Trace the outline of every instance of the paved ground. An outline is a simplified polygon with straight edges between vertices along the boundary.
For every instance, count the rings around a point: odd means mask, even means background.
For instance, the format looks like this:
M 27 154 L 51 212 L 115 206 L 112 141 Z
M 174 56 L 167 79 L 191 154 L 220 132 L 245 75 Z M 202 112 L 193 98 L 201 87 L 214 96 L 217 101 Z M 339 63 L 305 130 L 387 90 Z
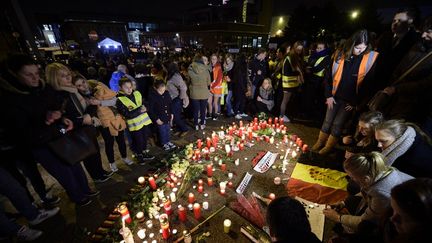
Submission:
M 146 172 L 142 166 L 135 164 L 129 167 L 121 162 L 118 152 L 116 154 L 118 162 L 119 172 L 115 173 L 110 180 L 104 183 L 95 185 L 92 181 L 90 186 L 101 191 L 101 195 L 94 199 L 93 203 L 84 207 L 76 207 L 69 200 L 63 189 L 58 185 L 52 177 L 41 168 L 45 180 L 48 187 L 52 187 L 52 192 L 62 198 L 60 205 L 61 210 L 60 214 L 37 227 L 45 232 L 38 242 L 85 242 L 86 234 L 95 230 L 112 210 L 116 204 L 124 198 L 126 191 L 135 184 L 138 177 L 144 175 Z M 290 130 L 298 135 L 308 144 L 312 144 L 316 138 L 319 129 L 297 123 L 291 123 L 287 125 Z M 217 121 L 209 121 L 204 132 L 208 133 L 221 127 L 231 124 L 235 119 L 222 118 Z M 175 143 L 181 146 L 193 141 L 202 136 L 203 131 L 191 131 L 186 137 L 172 139 Z M 158 147 L 152 147 L 151 150 L 160 156 L 164 156 L 164 152 Z M 103 160 L 103 165 L 106 170 L 110 170 L 104 153 L 102 152 Z M 99 140 L 103 151 L 103 141 Z

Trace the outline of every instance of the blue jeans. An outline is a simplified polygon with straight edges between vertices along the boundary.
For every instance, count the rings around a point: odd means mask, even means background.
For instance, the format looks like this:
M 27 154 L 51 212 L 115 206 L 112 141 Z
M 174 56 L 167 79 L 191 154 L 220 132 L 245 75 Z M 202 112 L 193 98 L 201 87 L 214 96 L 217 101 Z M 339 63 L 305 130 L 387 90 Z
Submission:
M 37 148 L 33 149 L 33 153 L 35 160 L 39 162 L 62 186 L 65 190 L 68 195 L 73 202 L 81 202 L 87 198 L 87 196 L 91 191 L 89 187 L 87 178 L 83 169 L 80 163 L 78 163 L 71 165 L 66 164 L 59 159 L 47 148 Z
M 234 113 L 232 107 L 232 100 L 233 92 L 232 90 L 228 90 L 228 93 L 226 99 L 226 105 L 227 115 L 233 115 Z
M 172 100 L 171 108 L 172 106 L 172 112 L 174 116 L 174 120 L 173 121 L 177 128 L 180 132 L 184 132 L 189 130 L 185 122 L 182 118 L 182 100 L 178 97 L 177 97 Z
M 200 125 L 204 125 L 205 124 L 205 120 L 207 103 L 207 99 L 203 99 L 199 100 L 195 99 L 191 99 L 191 102 L 193 107 L 194 125 L 199 125 L 198 123 L 198 119 L 200 116 Z
M 170 125 L 168 124 L 164 124 L 162 125 L 158 125 L 158 129 L 160 141 L 161 144 L 164 145 L 170 142 Z
M 34 220 L 38 216 L 39 212 L 32 204 L 26 193 L 26 191 L 10 173 L 1 167 L 0 168 L 0 193 L 7 197 L 18 211 L 29 220 Z M 0 210 L 0 236 L 8 236 L 15 235 L 21 227 L 21 226 L 7 218 L 3 211 L 4 210 Z
M 335 99 L 336 102 L 337 103 L 333 105 L 333 109 L 331 109 L 327 108 L 327 110 L 324 122 L 322 126 L 321 131 L 327 134 L 330 134 L 336 137 L 340 137 L 342 133 L 342 131 L 346 124 L 344 124 L 348 121 L 352 114 L 353 110 L 349 111 L 348 112 L 345 108 L 348 104 L 348 103 L 342 100 Z

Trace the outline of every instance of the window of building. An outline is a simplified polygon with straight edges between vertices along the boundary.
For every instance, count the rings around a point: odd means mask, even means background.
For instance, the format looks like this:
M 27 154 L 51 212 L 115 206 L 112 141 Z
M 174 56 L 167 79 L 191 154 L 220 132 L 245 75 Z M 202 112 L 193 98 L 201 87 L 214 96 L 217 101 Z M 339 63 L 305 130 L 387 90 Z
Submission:
M 143 29 L 144 27 L 143 23 L 135 22 L 128 22 L 128 25 L 129 29 Z

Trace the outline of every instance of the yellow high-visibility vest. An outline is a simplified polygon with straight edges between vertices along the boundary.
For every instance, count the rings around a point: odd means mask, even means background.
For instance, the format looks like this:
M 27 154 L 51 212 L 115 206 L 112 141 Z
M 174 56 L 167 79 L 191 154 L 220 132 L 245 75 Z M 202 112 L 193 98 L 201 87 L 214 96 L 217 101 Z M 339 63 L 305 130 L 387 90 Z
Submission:
M 316 76 L 320 77 L 324 77 L 325 68 L 324 67 L 321 71 L 313 73 Z M 327 56 L 322 56 L 324 57 L 321 57 L 315 62 L 314 67 L 318 66 Z
M 282 87 L 285 88 L 291 88 L 298 87 L 300 84 L 298 80 L 298 75 L 296 76 L 288 76 L 284 75 L 285 66 L 288 61 L 288 65 L 291 65 L 291 61 L 289 56 L 287 56 L 284 61 L 283 63 L 282 72 Z
M 137 131 L 141 129 L 143 127 L 151 124 L 152 122 L 150 118 L 147 113 L 148 112 L 146 112 L 134 118 L 130 119 L 126 119 L 126 122 L 128 126 L 129 131 Z M 118 98 L 128 109 L 130 111 L 140 108 L 142 105 L 142 97 L 140 92 L 136 91 L 133 92 L 133 93 L 135 100 L 136 103 L 132 102 L 130 99 L 125 96 L 118 97 Z

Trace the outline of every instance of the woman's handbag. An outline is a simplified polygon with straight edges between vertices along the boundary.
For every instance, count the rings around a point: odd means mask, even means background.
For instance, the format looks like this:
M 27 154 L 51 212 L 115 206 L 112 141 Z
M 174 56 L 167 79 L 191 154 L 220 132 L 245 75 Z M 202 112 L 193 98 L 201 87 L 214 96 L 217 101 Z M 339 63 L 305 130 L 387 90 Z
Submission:
M 84 126 L 73 130 L 62 135 L 58 138 L 50 142 L 48 142 L 48 146 L 53 153 L 64 162 L 70 165 L 73 165 L 98 152 L 96 144 L 97 140 L 96 141 L 97 132 L 96 128 L 92 126 Z

